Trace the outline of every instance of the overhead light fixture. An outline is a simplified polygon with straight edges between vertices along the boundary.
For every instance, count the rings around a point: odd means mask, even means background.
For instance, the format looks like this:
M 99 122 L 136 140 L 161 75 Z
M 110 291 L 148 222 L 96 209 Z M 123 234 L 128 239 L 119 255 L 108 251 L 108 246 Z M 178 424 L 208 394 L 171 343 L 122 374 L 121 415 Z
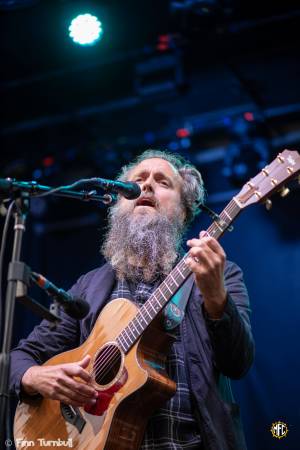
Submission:
M 101 23 L 96 16 L 87 13 L 85 14 L 81 14 L 74 18 L 71 23 L 69 27 L 69 35 L 75 43 L 82 45 L 94 45 L 97 41 L 101 39 L 103 32 L 102 24 Z

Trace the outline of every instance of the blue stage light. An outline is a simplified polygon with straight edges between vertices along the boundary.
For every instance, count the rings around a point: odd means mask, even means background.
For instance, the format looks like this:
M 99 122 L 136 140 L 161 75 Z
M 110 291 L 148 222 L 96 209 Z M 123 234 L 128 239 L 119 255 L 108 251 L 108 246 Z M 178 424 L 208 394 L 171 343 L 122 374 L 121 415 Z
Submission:
M 42 171 L 40 169 L 36 169 L 32 172 L 34 173 L 32 174 L 34 179 L 38 179 L 42 177 Z
M 69 27 L 69 35 L 75 43 L 82 45 L 92 45 L 102 37 L 103 31 L 102 25 L 96 16 L 86 13 L 87 14 L 82 14 L 73 19 Z

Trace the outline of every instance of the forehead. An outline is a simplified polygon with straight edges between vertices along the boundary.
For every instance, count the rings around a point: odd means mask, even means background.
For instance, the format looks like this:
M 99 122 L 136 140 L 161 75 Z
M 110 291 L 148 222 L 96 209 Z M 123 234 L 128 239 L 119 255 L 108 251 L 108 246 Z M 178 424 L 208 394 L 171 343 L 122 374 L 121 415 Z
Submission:
M 156 173 L 160 173 L 164 174 L 171 179 L 176 182 L 181 182 L 181 177 L 178 172 L 176 168 L 175 168 L 167 161 L 161 158 L 150 158 L 145 160 L 144 160 L 132 168 L 129 173 L 129 178 L 130 178 L 138 173 L 147 172 L 155 174 Z

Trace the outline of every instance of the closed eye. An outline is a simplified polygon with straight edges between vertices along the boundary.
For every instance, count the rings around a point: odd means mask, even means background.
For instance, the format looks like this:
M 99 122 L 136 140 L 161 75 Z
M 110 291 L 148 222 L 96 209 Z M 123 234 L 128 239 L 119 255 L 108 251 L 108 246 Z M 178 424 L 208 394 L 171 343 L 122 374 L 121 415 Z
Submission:
M 165 180 L 161 180 L 160 183 L 162 185 L 166 187 L 169 187 L 169 183 Z

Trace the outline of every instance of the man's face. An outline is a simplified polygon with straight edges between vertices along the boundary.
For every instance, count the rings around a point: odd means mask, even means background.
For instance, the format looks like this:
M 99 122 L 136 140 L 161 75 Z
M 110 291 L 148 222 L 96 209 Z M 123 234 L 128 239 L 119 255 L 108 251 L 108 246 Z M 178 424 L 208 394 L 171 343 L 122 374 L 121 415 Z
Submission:
M 121 211 L 132 211 L 134 216 L 148 214 L 156 214 L 160 212 L 166 215 L 170 219 L 174 218 L 174 215 L 178 215 L 178 210 L 182 216 L 183 221 L 185 216 L 183 210 L 181 197 L 182 179 L 178 173 L 168 161 L 160 158 L 151 158 L 143 161 L 136 166 L 129 172 L 128 181 L 132 181 L 139 184 L 142 192 L 140 197 L 134 201 L 121 198 L 119 204 Z

